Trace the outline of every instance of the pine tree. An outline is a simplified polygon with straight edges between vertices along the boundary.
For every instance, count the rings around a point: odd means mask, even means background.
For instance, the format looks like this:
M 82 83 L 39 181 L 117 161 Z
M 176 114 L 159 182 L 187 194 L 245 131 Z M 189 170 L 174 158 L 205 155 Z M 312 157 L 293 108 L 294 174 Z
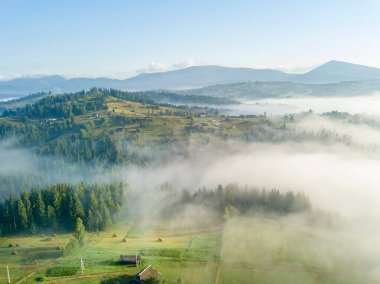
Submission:
M 57 216 L 56 215 L 54 206 L 48 205 L 47 212 L 47 218 L 48 226 L 53 228 L 57 228 L 58 224 Z
M 17 220 L 18 227 L 20 230 L 24 230 L 28 228 L 28 217 L 26 208 L 23 201 L 21 197 L 20 197 L 17 202 L 17 216 L 16 220 Z
M 39 191 L 38 190 L 36 203 L 34 208 L 35 216 L 35 220 L 37 224 L 37 225 L 42 227 L 46 226 L 46 209 L 44 201 L 42 195 L 41 191 Z
M 25 190 L 22 194 L 22 200 L 25 206 L 27 217 L 28 215 L 28 223 L 29 225 L 32 224 L 33 220 L 32 205 L 30 199 L 29 193 L 26 191 Z

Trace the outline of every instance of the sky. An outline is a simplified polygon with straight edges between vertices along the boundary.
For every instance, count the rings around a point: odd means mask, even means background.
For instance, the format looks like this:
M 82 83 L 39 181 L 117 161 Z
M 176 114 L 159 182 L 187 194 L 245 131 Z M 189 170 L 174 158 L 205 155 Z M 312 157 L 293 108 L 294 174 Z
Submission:
M 126 78 L 141 72 L 165 71 L 195 65 L 211 64 L 237 67 L 274 68 L 292 72 L 301 72 L 333 59 L 380 67 L 380 0 L 268 0 L 264 1 L 248 0 L 191 0 L 187 1 L 167 0 L 130 0 L 70 0 L 60 1 L 38 0 L 0 0 L 0 79 L 39 74 L 57 74 L 73 77 L 77 76 Z

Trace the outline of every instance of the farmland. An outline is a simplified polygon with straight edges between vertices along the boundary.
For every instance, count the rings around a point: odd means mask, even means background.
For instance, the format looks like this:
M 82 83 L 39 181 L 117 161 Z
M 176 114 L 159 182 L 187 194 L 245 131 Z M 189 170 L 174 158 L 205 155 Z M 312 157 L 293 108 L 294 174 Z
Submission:
M 347 237 L 338 240 L 327 230 L 299 223 L 290 225 L 286 219 L 280 218 L 256 217 L 252 218 L 236 217 L 224 223 L 215 223 L 197 227 L 193 221 L 187 223 L 182 220 L 153 220 L 117 225 L 104 232 L 87 234 L 85 246 L 65 257 L 56 248 L 65 244 L 71 236 L 70 234 L 57 234 L 55 238 L 43 236 L 18 236 L 1 238 L 0 263 L 3 272 L 0 276 L 0 282 L 5 283 L 5 266 L 9 265 L 13 283 L 36 283 L 39 276 L 45 275 L 50 267 L 77 267 L 73 276 L 59 277 L 46 276 L 42 279 L 48 283 L 100 283 L 108 279 L 118 279 L 125 282 L 147 265 L 153 265 L 162 275 L 161 280 L 166 283 L 277 283 L 285 279 L 287 283 L 357 283 L 363 281 L 371 283 L 370 273 L 365 271 L 365 260 L 358 255 L 354 258 L 347 248 L 352 244 Z M 143 263 L 138 267 L 118 264 L 119 254 L 143 254 Z M 85 266 L 84 276 L 80 271 L 80 258 L 84 259 Z M 10 243 L 20 246 L 9 248 Z M 12 251 L 17 251 L 17 255 L 12 255 Z M 24 281 L 16 282 L 24 277 Z

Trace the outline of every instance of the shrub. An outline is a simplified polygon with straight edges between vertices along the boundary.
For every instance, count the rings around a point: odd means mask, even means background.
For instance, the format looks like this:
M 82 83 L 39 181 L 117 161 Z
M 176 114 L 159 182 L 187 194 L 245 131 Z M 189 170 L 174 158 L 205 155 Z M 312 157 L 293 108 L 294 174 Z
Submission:
M 145 249 L 141 251 L 141 254 L 147 256 L 154 256 L 171 257 L 177 257 L 177 258 L 181 257 L 181 255 L 182 251 L 178 249 Z
M 35 280 L 38 282 L 42 282 L 46 280 L 46 276 L 38 276 L 34 278 L 36 279 Z
M 126 243 L 127 241 L 124 237 L 122 240 L 123 243 Z
M 66 266 L 62 267 L 56 266 L 58 267 L 54 267 L 50 268 L 46 271 L 46 275 L 49 277 L 54 277 L 71 276 L 77 274 L 78 270 L 79 272 L 79 267 L 68 267 L 70 266 L 64 267 Z
M 67 244 L 64 248 L 64 255 L 68 255 L 75 251 L 76 250 L 80 247 L 79 241 L 75 238 L 72 238 Z
M 16 251 L 12 251 L 12 255 L 18 255 L 18 252 Z

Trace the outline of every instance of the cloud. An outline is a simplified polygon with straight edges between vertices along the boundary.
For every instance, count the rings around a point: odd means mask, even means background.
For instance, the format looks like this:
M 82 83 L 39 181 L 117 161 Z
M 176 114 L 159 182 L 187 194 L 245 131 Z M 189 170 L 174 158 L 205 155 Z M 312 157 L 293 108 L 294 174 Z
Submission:
M 136 70 L 137 73 L 145 73 L 160 72 L 174 70 L 181 69 L 196 65 L 196 61 L 191 58 L 177 63 L 175 63 L 170 66 L 159 62 L 152 61 L 147 67 L 142 69 Z
M 171 66 L 175 69 L 181 69 L 193 66 L 197 63 L 196 62 L 194 59 L 190 58 L 191 59 L 188 59 L 184 61 L 174 64 Z
M 142 69 L 136 70 L 136 72 L 141 73 L 145 73 L 156 72 L 165 71 L 169 68 L 166 65 L 161 63 L 152 61 L 147 67 Z

